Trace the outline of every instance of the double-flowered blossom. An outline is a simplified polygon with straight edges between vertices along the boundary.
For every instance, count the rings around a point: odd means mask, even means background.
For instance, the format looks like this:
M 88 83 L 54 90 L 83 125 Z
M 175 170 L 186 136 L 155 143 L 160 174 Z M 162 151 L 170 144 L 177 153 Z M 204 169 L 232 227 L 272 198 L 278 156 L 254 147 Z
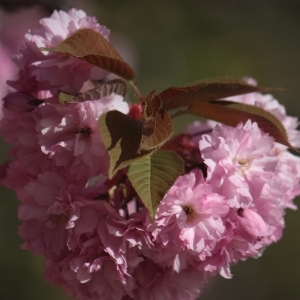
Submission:
M 36 126 L 36 130 L 38 139 L 38 143 L 42 152 L 54 160 L 56 165 L 69 169 L 69 175 L 79 178 L 80 176 L 91 177 L 107 172 L 109 159 L 101 139 L 98 126 L 98 121 L 101 114 L 111 110 L 118 110 L 124 113 L 128 113 L 128 104 L 123 101 L 123 97 L 119 95 L 112 95 L 93 101 L 87 101 L 65 107 L 58 105 L 49 104 L 41 105 L 37 111 L 41 117 Z
M 133 297 L 127 299 L 142 300 L 158 300 L 162 299 L 167 300 L 177 299 L 190 300 L 196 299 L 200 292 L 205 288 L 205 284 L 210 280 L 211 273 L 200 271 L 192 267 L 189 267 L 179 273 L 173 272 L 171 268 L 163 268 L 154 263 L 150 260 L 146 259 L 143 263 L 141 263 L 134 273 L 137 285 L 133 292 Z
M 163 252 L 158 254 L 157 261 L 170 264 L 177 273 L 185 267 L 188 260 L 193 259 L 205 260 L 206 256 L 211 256 L 211 252 L 215 248 L 216 244 L 223 236 L 225 232 L 225 227 L 222 218 L 229 212 L 229 207 L 225 201 L 223 196 L 212 191 L 212 187 L 206 182 L 200 170 L 195 170 L 183 176 L 179 177 L 161 202 L 157 212 L 155 222 L 149 227 L 156 242 L 162 248 Z M 175 257 L 169 257 L 172 252 Z
M 74 93 L 79 92 L 84 82 L 90 79 L 102 79 L 107 73 L 107 72 L 75 58 L 60 54 L 54 54 L 47 51 L 42 51 L 38 48 L 50 48 L 56 46 L 75 32 L 80 29 L 89 28 L 98 32 L 107 39 L 110 32 L 105 26 L 101 26 L 94 17 L 87 16 L 83 10 L 72 9 L 68 12 L 60 11 L 55 11 L 50 18 L 41 19 L 37 31 L 29 31 L 25 36 L 25 44 L 21 47 L 20 54 L 15 56 L 13 60 L 20 67 L 19 78 L 15 81 L 10 83 L 11 86 L 21 91 L 31 92 L 30 93 L 42 90 L 49 90 L 53 95 L 59 90 L 66 92 Z
M 152 111 L 150 103 L 147 111 L 139 104 L 128 104 L 123 97 L 113 91 L 96 99 L 79 101 L 77 95 L 93 87 L 96 79 L 106 83 L 108 72 L 77 58 L 40 49 L 54 47 L 80 29 L 90 28 L 108 39 L 110 31 L 80 10 L 72 9 L 67 12 L 55 11 L 50 18 L 42 19 L 37 30 L 28 32 L 25 37 L 25 43 L 14 60 L 19 68 L 18 78 L 9 84 L 14 90 L 3 98 L 3 117 L 0 124 L 0 133 L 12 146 L 9 152 L 11 159 L 0 167 L 0 180 L 3 185 L 16 191 L 19 200 L 18 217 L 22 222 L 19 228 L 19 235 L 24 239 L 23 248 L 45 257 L 45 280 L 62 287 L 73 299 L 90 300 L 195 300 L 212 277 L 218 274 L 231 278 L 230 267 L 238 261 L 260 256 L 266 247 L 281 238 L 286 208 L 297 209 L 292 200 L 300 193 L 300 158 L 291 153 L 251 120 L 232 127 L 209 121 L 205 123 L 197 122 L 190 125 L 187 131 L 171 138 L 162 148 L 177 153 L 184 162 L 184 169 L 160 202 L 153 220 L 130 180 L 126 169 L 118 170 L 112 178 L 108 178 L 109 163 L 110 157 L 99 129 L 99 120 L 103 114 L 115 110 L 124 114 L 139 126 L 145 113 L 151 121 L 152 115 L 165 113 L 162 108 Z M 300 134 L 297 130 L 298 119 L 287 116 L 284 108 L 270 95 L 263 95 L 257 92 L 244 95 L 231 97 L 227 100 L 258 106 L 271 113 L 282 122 L 291 145 L 300 147 Z M 73 94 L 75 100 L 62 104 L 59 100 L 60 92 Z M 246 79 L 252 85 L 257 84 L 251 79 Z M 116 133 L 123 132 L 117 125 Z M 121 138 L 112 142 L 121 143 Z
M 274 139 L 260 130 L 257 125 L 249 120 L 245 125 L 240 124 L 235 128 L 224 126 L 216 125 L 211 134 L 203 136 L 199 144 L 205 163 L 208 167 L 208 175 L 207 180 L 214 186 L 216 190 L 230 199 L 229 203 L 230 207 L 240 208 L 249 207 L 252 200 L 260 194 L 264 185 L 270 183 L 277 164 L 277 158 L 273 151 L 274 143 Z

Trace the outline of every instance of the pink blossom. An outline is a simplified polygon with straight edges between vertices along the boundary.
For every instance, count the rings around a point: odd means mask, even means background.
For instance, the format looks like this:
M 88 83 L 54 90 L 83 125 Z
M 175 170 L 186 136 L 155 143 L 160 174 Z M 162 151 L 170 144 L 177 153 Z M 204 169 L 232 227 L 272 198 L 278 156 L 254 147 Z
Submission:
M 271 186 L 265 186 L 260 197 L 254 201 L 254 207 L 259 214 L 267 225 L 268 229 L 268 235 L 264 236 L 263 242 L 266 246 L 274 242 L 277 242 L 282 236 L 282 231 L 285 225 L 284 218 L 286 205 L 282 196 L 282 191 L 273 185 Z
M 153 245 L 150 233 L 146 231 L 146 227 L 148 214 L 147 210 L 144 209 L 139 212 L 130 215 L 129 219 L 125 220 L 123 217 L 107 219 L 106 218 L 105 223 L 98 227 L 99 237 L 100 235 L 104 245 L 106 245 L 112 248 L 112 244 L 109 243 L 108 236 L 113 236 L 117 238 L 118 243 L 115 247 L 115 251 L 116 253 L 124 251 L 125 254 L 127 244 L 131 248 L 136 247 L 138 252 L 142 251 L 145 248 L 149 248 Z
M 83 243 L 82 247 L 59 262 L 55 262 L 51 260 L 46 260 L 46 270 L 45 274 L 46 280 L 58 285 L 63 285 L 66 292 L 68 294 L 74 299 L 78 299 L 85 300 L 85 299 L 94 300 L 100 299 L 107 300 L 122 299 L 122 297 L 130 293 L 133 287 L 133 280 L 120 266 L 120 262 L 113 259 L 110 255 L 106 253 L 98 237 L 93 237 Z
M 10 156 L 18 161 L 20 166 L 22 166 L 23 170 L 28 173 L 32 176 L 37 176 L 39 172 L 43 172 L 50 169 L 51 163 L 45 154 L 40 151 L 40 147 L 38 145 L 38 139 L 36 129 L 36 117 L 30 112 L 18 113 L 15 109 L 11 110 L 5 109 L 4 112 L 4 117 L 1 121 L 0 128 L 2 135 L 6 141 L 13 144 L 13 146 L 9 152 Z M 21 110 L 25 107 L 18 109 Z
M 299 183 L 300 179 L 299 172 L 299 168 L 300 158 L 291 154 L 290 152 L 286 151 L 286 147 L 276 144 L 276 152 L 278 156 L 278 165 L 273 175 L 271 186 L 265 186 L 259 198 L 254 200 L 254 206 L 268 226 L 269 233 L 263 240 L 266 246 L 281 239 L 283 229 L 285 224 L 284 220 L 285 208 L 298 209 L 293 202 L 294 198 L 300 194 L 300 187 Z
M 127 295 L 132 296 L 132 291 L 135 285 L 135 279 L 132 273 L 144 259 L 142 253 L 144 247 L 149 248 L 152 244 L 150 235 L 145 229 L 145 212 L 132 215 L 130 219 L 126 220 L 117 214 L 115 210 L 106 202 L 97 200 L 92 206 L 97 215 L 92 225 L 83 230 L 85 224 L 90 223 L 89 219 L 79 221 L 84 217 L 82 212 L 71 229 L 73 240 L 69 240 L 68 244 L 70 251 L 65 254 L 65 258 L 55 261 L 47 259 L 46 264 L 46 279 L 56 284 L 63 284 L 65 291 L 74 298 L 83 299 L 120 299 Z
M 112 178 L 107 178 L 109 163 L 109 155 L 103 143 L 99 128 L 99 118 L 108 111 L 117 110 L 128 115 L 137 122 L 142 122 L 143 109 L 140 104 L 128 105 L 120 95 L 112 94 L 99 99 L 61 104 L 58 100 L 58 92 L 63 91 L 76 95 L 80 92 L 94 87 L 93 79 L 102 80 L 108 72 L 76 58 L 40 49 L 54 47 L 80 29 L 89 28 L 108 38 L 109 30 L 98 24 L 94 17 L 88 17 L 82 10 L 72 9 L 67 12 L 55 11 L 50 18 L 42 19 L 36 32 L 28 32 L 20 52 L 14 59 L 20 70 L 18 80 L 9 82 L 16 90 L 4 97 L 3 117 L 0 126 L 0 130 L 5 140 L 13 145 L 9 153 L 12 160 L 0 166 L 0 183 L 15 190 L 20 201 L 18 215 L 22 223 L 19 228 L 19 234 L 24 240 L 23 248 L 45 257 L 45 278 L 52 283 L 62 286 L 72 298 L 86 300 L 161 300 L 194 300 L 201 293 L 208 281 L 218 273 L 227 278 L 231 278 L 230 266 L 250 257 L 259 257 L 267 246 L 281 238 L 286 208 L 297 209 L 292 200 L 300 193 L 300 159 L 287 151 L 287 147 L 279 144 L 250 120 L 233 128 L 210 121 L 205 123 L 195 122 L 188 127 L 187 132 L 177 135 L 168 141 L 163 147 L 180 155 L 184 161 L 184 171 L 170 188 L 159 204 L 154 221 L 150 223 L 150 215 L 130 180 L 126 169 L 119 170 Z M 225 99 L 261 107 L 276 116 L 286 129 L 290 144 L 300 146 L 297 119 L 287 116 L 284 108 L 270 95 L 252 93 Z M 251 84 L 256 84 L 252 79 L 245 79 Z
M 79 185 L 75 188 L 74 186 L 70 186 L 65 179 L 54 173 L 47 172 L 39 175 L 37 181 L 31 181 L 25 188 L 26 193 L 21 200 L 22 202 L 18 210 L 18 216 L 23 222 L 19 229 L 19 233 L 26 241 L 23 245 L 24 248 L 29 249 L 35 253 L 42 253 L 47 257 L 60 257 L 63 253 L 67 251 L 68 228 L 74 228 L 74 223 L 80 216 L 80 211 L 84 204 L 84 200 L 77 196 L 76 189 L 80 189 Z
M 182 251 L 186 251 L 202 260 L 211 255 L 211 252 L 214 248 L 218 240 L 222 238 L 225 231 L 225 227 L 221 218 L 226 215 L 229 209 L 222 196 L 212 192 L 212 188 L 203 178 L 201 171 L 196 170 L 178 178 L 159 205 L 154 223 L 149 227 L 156 242 L 162 248 L 167 248 L 178 253 Z M 179 271 L 182 267 L 178 266 L 175 270 Z
M 25 36 L 25 43 L 21 48 L 21 53 L 13 58 L 20 69 L 18 80 L 9 84 L 19 90 L 30 92 L 38 90 L 50 90 L 54 94 L 59 90 L 72 93 L 78 93 L 85 81 L 91 78 L 91 71 L 95 68 L 91 65 L 75 58 L 63 55 L 40 50 L 41 47 L 51 48 L 57 45 L 78 30 L 84 28 L 90 28 L 100 33 L 106 38 L 108 38 L 110 31 L 104 26 L 99 25 L 94 17 L 88 17 L 83 11 L 73 8 L 67 12 L 61 11 L 55 11 L 50 18 L 45 18 L 40 20 L 40 25 L 36 33 L 29 31 Z M 92 79 L 102 79 L 108 72 L 101 70 L 97 67 L 98 72 L 92 72 L 97 73 L 97 77 Z
M 209 272 L 219 272 L 224 278 L 232 278 L 230 267 L 241 260 L 244 260 L 250 257 L 259 257 L 262 253 L 266 246 L 266 240 L 270 234 L 269 227 L 257 211 L 256 213 L 253 208 L 252 210 L 248 209 L 243 210 L 239 210 L 239 214 L 235 209 L 231 209 L 224 219 L 224 222 L 226 226 L 226 234 L 223 239 L 220 239 L 216 245 L 212 255 L 205 260 L 194 264 L 197 269 Z M 246 211 L 245 216 L 242 216 L 244 211 Z
M 245 125 L 240 124 L 235 128 L 218 124 L 213 130 L 211 134 L 204 135 L 200 141 L 200 150 L 204 159 L 204 163 L 208 166 L 208 175 L 207 180 L 213 185 L 215 189 L 229 200 L 229 206 L 238 208 L 243 207 L 248 207 L 253 199 L 259 196 L 264 185 L 270 183 L 272 179 L 272 173 L 277 166 L 278 160 L 273 150 L 274 144 L 274 139 L 260 130 L 255 122 L 248 121 Z
M 242 209 L 238 211 L 236 226 L 236 227 L 243 237 L 253 243 L 254 243 L 260 240 L 268 234 L 268 231 L 267 226 L 265 222 L 259 214 L 258 214 L 254 211 L 250 209 Z
M 112 94 L 99 100 L 91 101 L 87 101 L 77 104 L 71 104 L 66 106 L 45 104 L 41 106 L 39 111 L 42 117 L 37 125 L 39 144 L 43 153 L 49 156 L 49 158 L 54 160 L 56 165 L 66 168 L 71 177 L 79 179 L 86 178 L 107 172 L 109 159 L 108 154 L 102 142 L 100 135 L 98 122 L 100 115 L 110 110 L 116 109 L 124 113 L 128 113 L 128 105 L 124 102 L 121 96 Z
M 265 248 L 272 243 L 279 240 L 284 226 L 284 201 L 280 198 L 276 198 L 272 191 L 273 187 L 269 185 L 265 185 L 260 197 L 251 203 L 251 208 L 241 209 L 231 209 L 227 215 L 223 220 L 226 225 L 226 234 L 225 238 L 219 241 L 214 250 L 211 256 L 201 263 L 197 265 L 197 269 L 208 271 L 215 271 L 219 270 L 221 275 L 227 278 L 231 278 L 230 266 L 250 257 L 257 257 L 261 256 Z
M 158 300 L 162 299 L 167 300 L 193 300 L 197 298 L 202 290 L 204 289 L 210 278 L 211 274 L 203 271 L 201 272 L 194 268 L 190 267 L 178 273 L 173 273 L 171 268 L 162 268 L 155 264 L 150 260 L 146 260 L 134 271 L 133 275 L 136 279 L 137 285 L 133 292 L 134 296 L 133 299 L 138 300 Z
M 277 143 L 275 146 L 275 152 L 277 153 L 279 162 L 275 175 L 273 179 L 273 192 L 277 195 L 275 196 L 281 198 L 281 200 L 287 208 L 296 209 L 296 207 L 293 203 L 294 198 L 300 194 L 300 160 L 299 156 L 294 155 L 289 152 L 286 147 Z M 281 195 L 279 196 L 278 193 Z
M 17 199 L 21 199 L 27 194 L 24 190 L 25 185 L 27 185 L 29 181 L 35 180 L 35 176 L 30 175 L 30 173 L 26 172 L 17 160 L 12 160 L 14 161 L 8 161 L 4 163 L 0 166 L 1 170 L 1 184 L 8 188 L 15 190 L 17 194 Z
M 35 99 L 32 95 L 25 93 L 16 92 L 14 93 L 10 93 L 5 97 L 3 98 L 4 104 L 4 108 L 10 111 L 17 113 L 23 113 L 32 111 L 34 108 L 43 103 L 43 100 Z

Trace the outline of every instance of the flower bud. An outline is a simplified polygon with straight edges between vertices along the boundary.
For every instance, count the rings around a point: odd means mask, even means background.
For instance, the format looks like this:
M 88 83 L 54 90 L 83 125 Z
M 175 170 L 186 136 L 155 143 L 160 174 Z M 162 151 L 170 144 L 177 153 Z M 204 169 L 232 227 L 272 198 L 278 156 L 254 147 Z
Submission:
M 37 106 L 44 102 L 42 101 L 44 100 L 35 99 L 34 97 L 29 94 L 20 92 L 14 92 L 16 93 L 11 93 L 7 95 L 7 96 L 3 98 L 4 103 L 4 107 L 8 110 L 18 113 L 30 112 L 31 111 Z
M 236 222 L 236 226 L 242 236 L 247 240 L 252 243 L 256 243 L 256 242 L 261 240 L 262 238 L 268 234 L 268 229 L 266 224 L 262 217 L 254 211 L 250 209 L 243 209 L 238 211 L 238 214 Z

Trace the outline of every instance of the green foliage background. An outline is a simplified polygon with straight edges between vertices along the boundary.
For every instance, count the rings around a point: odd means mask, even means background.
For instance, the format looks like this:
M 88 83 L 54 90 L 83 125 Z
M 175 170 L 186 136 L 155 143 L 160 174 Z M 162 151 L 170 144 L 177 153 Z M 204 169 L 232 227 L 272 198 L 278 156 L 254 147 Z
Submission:
M 110 0 L 106 1 L 91 1 L 85 1 L 83 9 L 87 8 L 87 3 L 93 5 L 87 12 L 92 15 L 96 15 L 100 22 L 112 30 L 112 40 L 121 51 L 126 48 L 134 59 L 134 67 L 136 71 L 136 83 L 144 95 L 154 89 L 161 90 L 171 86 L 181 86 L 199 79 L 224 76 L 248 76 L 256 78 L 261 86 L 289 87 L 288 91 L 281 93 L 274 93 L 277 99 L 285 105 L 289 114 L 300 117 L 300 107 L 298 103 L 300 95 L 300 37 L 299 33 L 300 23 L 300 0 L 265 0 L 261 1 L 217 0 L 212 1 L 190 0 L 141 1 L 137 0 L 125 1 Z M 230 280 L 216 278 L 202 295 L 202 300 L 223 299 L 263 300 L 286 299 L 293 300 L 300 299 L 300 212 L 287 211 L 286 226 L 282 240 L 268 248 L 260 259 L 243 262 L 232 268 L 234 278 Z M 41 257 L 34 257 L 27 251 L 20 250 L 21 240 L 17 234 L 17 202 L 14 193 L 1 187 L 0 218 L 0 298 L 4 300 L 69 299 L 61 290 L 46 283 L 43 278 L 43 265 Z M 2 141 L 0 150 L 1 162 L 5 160 L 8 147 Z M 187 117 L 175 126 L 177 131 L 184 128 L 191 118 Z M 77 5 L 81 8 L 80 1 L 74 1 Z

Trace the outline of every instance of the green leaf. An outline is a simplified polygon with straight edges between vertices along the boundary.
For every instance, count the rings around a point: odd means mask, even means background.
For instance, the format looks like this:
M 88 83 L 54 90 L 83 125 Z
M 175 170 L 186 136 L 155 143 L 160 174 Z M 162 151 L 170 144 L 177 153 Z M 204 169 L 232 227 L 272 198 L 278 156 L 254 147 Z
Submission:
M 69 37 L 56 46 L 52 48 L 40 48 L 40 50 L 54 52 L 64 54 L 78 58 L 87 62 L 93 65 L 97 66 L 122 77 L 130 80 L 134 78 L 134 72 L 130 66 L 124 61 L 112 45 L 99 33 L 91 29 L 84 28 L 77 31 Z
M 155 215 L 158 205 L 169 189 L 174 183 L 178 176 L 182 174 L 184 167 L 184 163 L 182 159 L 179 155 L 172 151 L 160 150 L 149 156 L 141 159 L 132 163 L 131 164 L 128 171 L 128 176 L 137 193 L 150 213 L 151 220 L 154 220 Z
M 201 82 L 189 86 L 183 87 L 171 87 L 167 89 L 155 96 L 160 99 L 163 103 L 163 109 L 169 110 L 184 107 L 196 102 L 209 102 L 227 97 L 232 96 L 254 92 L 271 90 L 270 89 L 254 86 L 247 83 L 241 79 L 237 78 L 221 78 L 206 80 L 206 82 L 201 81 Z
M 296 150 L 288 141 L 286 132 L 282 124 L 275 116 L 261 108 L 254 106 L 228 101 L 215 101 L 217 102 L 205 103 L 195 103 L 191 104 L 189 108 L 184 112 L 200 116 L 204 118 L 211 119 L 224 124 L 235 127 L 241 122 L 245 123 L 249 118 L 253 122 L 257 122 L 260 129 L 267 133 L 274 138 L 276 142 L 283 144 L 287 146 L 292 149 Z
M 136 121 L 130 117 L 118 111 L 109 111 L 101 116 L 99 120 L 99 127 L 102 140 L 110 156 L 110 163 L 109 176 L 111 179 L 117 171 L 127 166 L 132 162 L 145 156 L 149 155 L 154 151 L 139 151 L 140 144 L 142 136 L 142 123 Z
M 63 104 L 69 103 L 73 103 L 75 98 L 76 98 L 76 96 L 71 94 L 60 91 L 58 94 L 58 98 L 60 103 Z

